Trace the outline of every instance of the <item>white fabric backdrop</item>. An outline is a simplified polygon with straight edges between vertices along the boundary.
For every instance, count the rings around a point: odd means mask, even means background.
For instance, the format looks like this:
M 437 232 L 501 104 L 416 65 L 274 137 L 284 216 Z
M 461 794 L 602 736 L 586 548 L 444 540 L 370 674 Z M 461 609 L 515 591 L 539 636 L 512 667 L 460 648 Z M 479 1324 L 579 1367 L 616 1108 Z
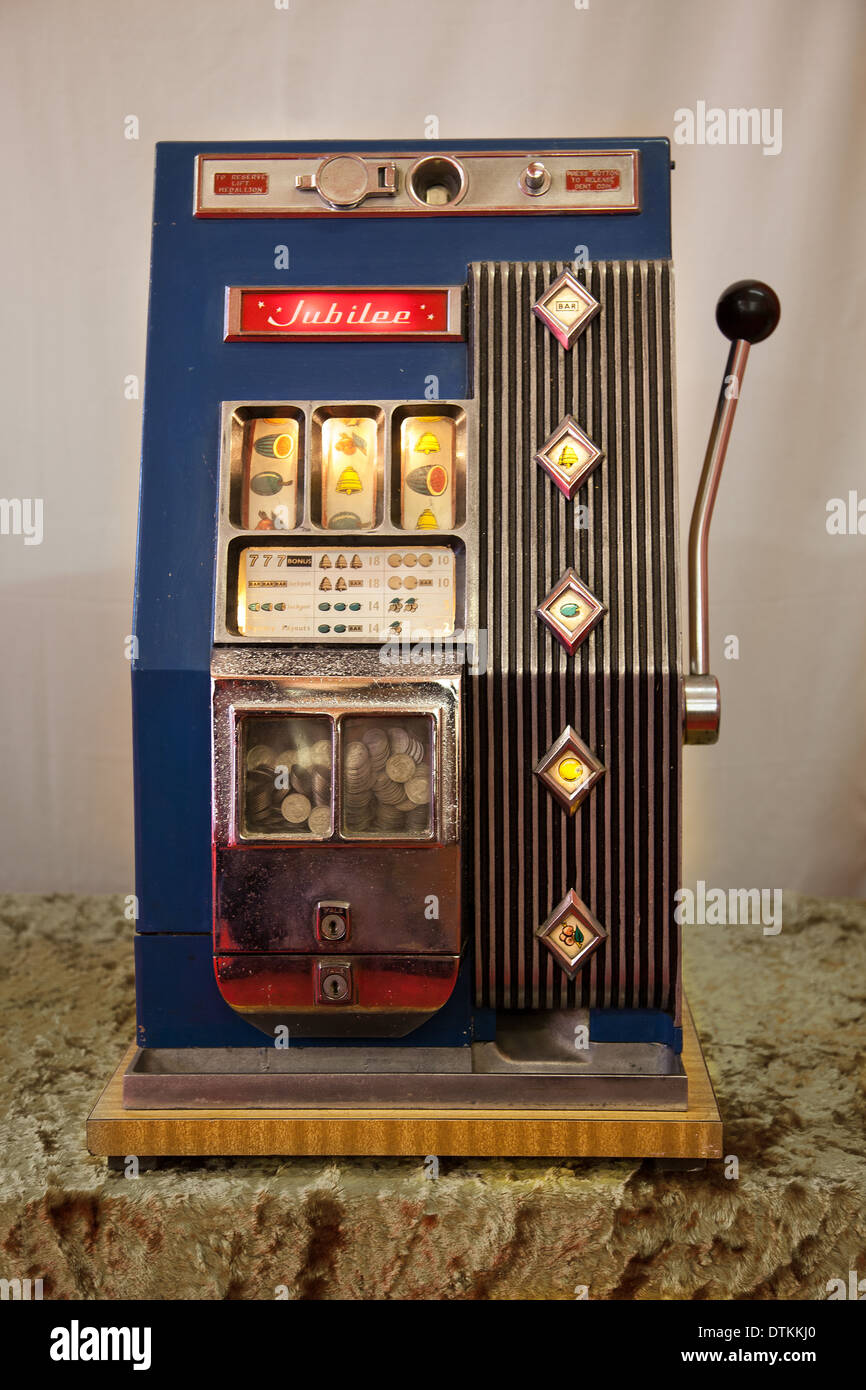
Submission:
M 674 135 L 676 110 L 697 105 L 782 109 L 782 152 L 767 157 L 759 146 L 685 145 L 674 150 L 674 246 L 677 271 L 679 438 L 683 538 L 725 355 L 712 313 L 720 289 L 751 274 L 773 283 L 784 305 L 781 329 L 752 355 L 714 526 L 711 569 L 713 666 L 724 682 L 723 737 L 717 748 L 686 750 L 684 881 L 864 896 L 866 804 L 866 536 L 828 536 L 824 520 L 828 498 L 866 493 L 864 461 L 864 48 L 866 8 L 860 0 L 620 0 L 478 1 L 348 0 L 160 0 L 6 0 L 0 18 L 5 74 L 2 98 L 2 379 L 4 418 L 0 496 L 44 498 L 44 542 L 26 547 L 21 536 L 0 536 L 3 675 L 0 728 L 4 813 L 0 853 L 0 888 L 23 890 L 132 890 L 132 842 L 129 676 L 123 641 L 130 629 L 141 403 L 124 399 L 124 377 L 143 373 L 153 145 L 157 139 L 423 138 L 427 116 L 439 116 L 441 138 Z M 727 634 L 740 637 L 739 661 L 721 656 Z M 123 137 L 129 114 L 141 122 L 138 141 Z

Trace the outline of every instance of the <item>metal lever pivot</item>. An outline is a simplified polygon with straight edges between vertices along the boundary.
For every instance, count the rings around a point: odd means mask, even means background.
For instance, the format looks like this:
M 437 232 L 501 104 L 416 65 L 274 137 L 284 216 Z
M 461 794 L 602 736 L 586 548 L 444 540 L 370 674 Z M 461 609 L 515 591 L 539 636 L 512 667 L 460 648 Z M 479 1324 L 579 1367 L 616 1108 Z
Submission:
M 298 191 L 316 191 L 326 204 L 337 211 L 356 208 L 368 197 L 393 197 L 397 191 L 396 167 L 393 160 L 374 162 L 352 154 L 337 154 L 322 160 L 315 172 L 296 175 L 295 186 Z
M 689 538 L 688 560 L 690 671 L 683 682 L 684 742 L 692 744 L 717 742 L 720 722 L 720 693 L 718 680 L 709 671 L 708 551 L 710 525 L 750 347 L 773 334 L 780 318 L 780 303 L 774 291 L 763 282 L 747 280 L 732 284 L 722 295 L 716 307 L 716 322 L 731 344 L 692 515 Z

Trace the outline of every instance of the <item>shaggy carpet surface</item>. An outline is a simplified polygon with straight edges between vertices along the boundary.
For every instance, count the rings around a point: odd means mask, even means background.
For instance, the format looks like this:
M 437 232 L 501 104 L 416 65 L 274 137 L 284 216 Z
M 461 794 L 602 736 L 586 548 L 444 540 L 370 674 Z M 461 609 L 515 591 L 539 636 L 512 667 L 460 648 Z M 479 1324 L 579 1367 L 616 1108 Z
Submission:
M 174 1160 L 134 1178 L 112 1171 L 85 1151 L 85 1118 L 133 1034 L 134 996 L 131 931 L 118 897 L 0 896 L 3 1138 L 0 1171 L 0 1278 L 42 1278 L 45 1299 L 573 1299 L 586 1289 L 591 1299 L 826 1299 L 828 1281 L 866 1275 L 866 904 L 784 896 L 784 927 L 776 937 L 742 926 L 686 928 L 686 985 L 724 1117 L 726 1159 L 697 1172 L 663 1173 L 635 1161 L 443 1160 L 434 1180 L 416 1159 L 331 1159 Z

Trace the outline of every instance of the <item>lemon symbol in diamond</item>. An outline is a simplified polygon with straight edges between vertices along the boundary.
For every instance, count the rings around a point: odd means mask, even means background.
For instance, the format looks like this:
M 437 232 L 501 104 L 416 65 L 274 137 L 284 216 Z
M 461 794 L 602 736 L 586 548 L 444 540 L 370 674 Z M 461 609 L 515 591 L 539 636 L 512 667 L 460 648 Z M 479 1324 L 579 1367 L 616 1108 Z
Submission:
M 577 758 L 573 757 L 567 757 L 560 762 L 557 769 L 559 776 L 563 781 L 572 782 L 576 782 L 583 776 L 584 770 L 583 766 Z
M 560 605 L 560 614 L 566 618 L 574 618 L 578 616 L 581 610 L 578 603 L 572 601 Z

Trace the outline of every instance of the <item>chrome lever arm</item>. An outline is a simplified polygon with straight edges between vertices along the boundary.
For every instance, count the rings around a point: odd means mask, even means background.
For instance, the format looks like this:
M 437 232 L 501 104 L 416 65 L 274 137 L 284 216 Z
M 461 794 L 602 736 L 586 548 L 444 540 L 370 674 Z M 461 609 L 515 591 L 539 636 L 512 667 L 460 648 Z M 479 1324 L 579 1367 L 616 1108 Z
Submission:
M 714 743 L 718 740 L 720 720 L 720 693 L 718 680 L 710 672 L 709 647 L 709 583 L 708 556 L 710 524 L 751 345 L 769 337 L 779 322 L 780 308 L 777 296 L 767 285 L 757 281 L 741 281 L 729 287 L 720 298 L 715 315 L 719 328 L 732 341 L 696 496 L 689 533 L 688 564 L 690 668 L 683 682 L 684 742 L 689 743 Z

